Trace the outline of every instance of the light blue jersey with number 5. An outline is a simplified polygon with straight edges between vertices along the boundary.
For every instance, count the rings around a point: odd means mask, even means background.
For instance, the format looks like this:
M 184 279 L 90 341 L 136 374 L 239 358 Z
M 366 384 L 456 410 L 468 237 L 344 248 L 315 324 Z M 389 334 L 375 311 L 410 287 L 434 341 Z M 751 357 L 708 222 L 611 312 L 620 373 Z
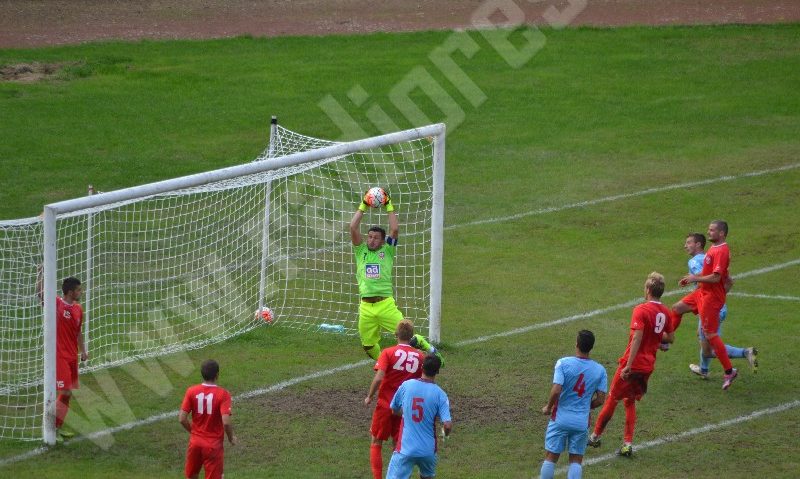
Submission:
M 438 416 L 442 422 L 451 421 L 448 395 L 435 383 L 421 379 L 411 379 L 402 383 L 389 406 L 394 410 L 402 409 L 402 426 L 401 435 L 395 450 L 406 456 L 413 457 L 432 456 L 436 452 L 435 431 L 435 421 Z

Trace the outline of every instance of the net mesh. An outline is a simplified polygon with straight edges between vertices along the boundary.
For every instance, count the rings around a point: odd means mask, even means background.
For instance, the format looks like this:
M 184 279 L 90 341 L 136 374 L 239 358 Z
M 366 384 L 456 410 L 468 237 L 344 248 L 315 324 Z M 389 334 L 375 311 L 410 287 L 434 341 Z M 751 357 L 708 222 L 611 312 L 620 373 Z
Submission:
M 173 352 L 198 348 L 236 336 L 266 324 L 255 313 L 261 304 L 270 307 L 276 315 L 272 325 L 315 331 L 322 323 L 341 324 L 347 334 L 357 334 L 358 292 L 348 224 L 364 190 L 371 186 L 382 186 L 390 192 L 400 217 L 400 240 L 393 273 L 397 303 L 404 315 L 422 329 L 428 325 L 433 140 L 424 138 L 342 156 L 66 214 L 57 217 L 57 278 L 75 276 L 83 281 L 86 337 L 90 359 L 80 367 L 83 372 Z M 36 293 L 37 268 L 42 262 L 42 222 L 34 219 L 0 223 L 0 277 L 4 280 L 0 300 L 0 438 L 37 439 L 41 438 L 43 349 L 41 304 Z M 270 161 L 289 154 L 316 149 L 334 144 L 277 127 L 270 146 L 255 161 Z M 371 210 L 364 216 L 362 235 L 370 225 L 387 226 L 385 211 Z

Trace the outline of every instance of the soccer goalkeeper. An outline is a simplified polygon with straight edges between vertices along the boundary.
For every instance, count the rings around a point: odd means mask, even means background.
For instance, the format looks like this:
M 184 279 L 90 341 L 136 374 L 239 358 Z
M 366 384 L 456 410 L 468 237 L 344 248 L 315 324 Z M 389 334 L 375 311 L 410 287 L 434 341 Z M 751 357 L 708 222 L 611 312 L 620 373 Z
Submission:
M 377 360 L 379 356 L 381 329 L 394 333 L 399 322 L 403 319 L 403 315 L 397 307 L 393 298 L 392 268 L 395 255 L 399 230 L 398 218 L 391 200 L 387 193 L 385 206 L 388 216 L 389 232 L 378 226 L 370 226 L 365 243 L 360 232 L 361 221 L 369 206 L 362 200 L 350 223 L 350 230 L 356 264 L 356 275 L 359 287 L 360 299 L 358 329 L 363 348 L 370 357 Z M 410 342 L 412 346 L 427 352 L 439 355 L 437 351 L 420 335 L 416 333 Z

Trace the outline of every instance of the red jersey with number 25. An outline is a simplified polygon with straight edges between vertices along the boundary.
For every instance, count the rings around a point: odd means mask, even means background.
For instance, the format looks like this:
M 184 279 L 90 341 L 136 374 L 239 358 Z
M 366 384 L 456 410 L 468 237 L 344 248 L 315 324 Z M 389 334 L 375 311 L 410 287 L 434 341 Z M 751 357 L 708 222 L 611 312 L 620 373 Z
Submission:
M 203 383 L 188 388 L 182 403 L 181 410 L 191 414 L 191 426 L 190 445 L 202 447 L 216 448 L 223 446 L 224 430 L 222 419 L 222 415 L 231 415 L 231 397 L 228 391 L 220 387 Z
M 422 373 L 422 364 L 424 357 L 422 352 L 409 345 L 401 344 L 384 349 L 381 353 L 374 368 L 376 371 L 383 370 L 385 374 L 379 388 L 377 406 L 382 407 L 389 408 L 391 401 L 400 385 L 406 380 L 420 378 Z
M 626 367 L 629 358 L 631 345 L 635 331 L 642 330 L 643 332 L 641 345 L 633 361 L 631 371 L 648 373 L 653 371 L 657 352 L 664 332 L 673 332 L 673 327 L 670 318 L 670 310 L 660 302 L 650 301 L 638 305 L 633 310 L 630 326 L 631 330 L 627 347 L 625 353 L 619 360 L 619 366 Z
M 62 298 L 57 296 L 56 301 L 57 310 L 56 313 L 56 332 L 57 342 L 56 349 L 58 357 L 72 361 L 76 361 L 78 350 L 78 337 L 81 331 L 83 312 L 81 306 L 77 303 L 68 304 Z
M 702 294 L 707 297 L 709 296 L 721 306 L 725 304 L 726 298 L 725 283 L 729 275 L 730 250 L 726 242 L 721 244 L 711 246 L 705 256 L 702 269 L 701 276 L 705 276 L 715 273 L 720 275 L 720 281 L 717 283 L 699 283 Z

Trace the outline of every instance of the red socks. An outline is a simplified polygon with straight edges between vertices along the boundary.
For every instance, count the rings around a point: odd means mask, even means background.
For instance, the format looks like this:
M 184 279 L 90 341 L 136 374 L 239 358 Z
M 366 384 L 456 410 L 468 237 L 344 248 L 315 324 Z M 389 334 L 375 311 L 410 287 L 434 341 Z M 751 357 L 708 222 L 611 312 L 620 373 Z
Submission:
M 623 400 L 625 411 L 625 415 L 624 434 L 623 438 L 625 443 L 632 443 L 636 419 L 636 400 L 627 398 Z
M 603 433 L 608 423 L 613 416 L 615 409 L 617 405 L 617 401 L 610 398 L 606 400 L 606 401 L 601 410 L 595 423 L 594 434 L 598 436 Z
M 373 476 L 374 479 L 382 479 L 382 464 L 381 445 L 376 444 L 372 444 L 370 448 L 370 463 Z
M 71 395 L 65 394 L 60 394 L 57 396 L 56 409 L 56 429 L 61 428 L 62 425 L 69 409 L 69 405 L 71 397 Z
M 724 370 L 728 371 L 732 368 L 732 364 L 727 353 L 724 342 L 722 340 L 719 335 L 716 335 L 712 338 L 708 339 L 709 344 L 711 345 Z

